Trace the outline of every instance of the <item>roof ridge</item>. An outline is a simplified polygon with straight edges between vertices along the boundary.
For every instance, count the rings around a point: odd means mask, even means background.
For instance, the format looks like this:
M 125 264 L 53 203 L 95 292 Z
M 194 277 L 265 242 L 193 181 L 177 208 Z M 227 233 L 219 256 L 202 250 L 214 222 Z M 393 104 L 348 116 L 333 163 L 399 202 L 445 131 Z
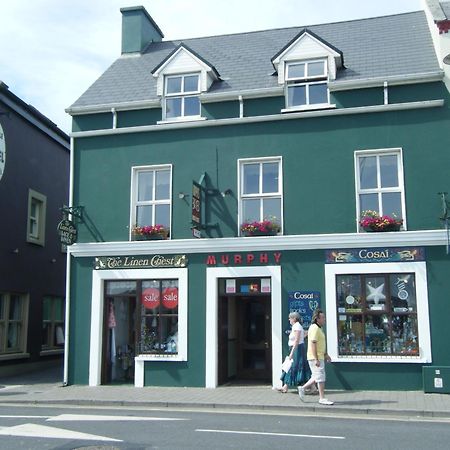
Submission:
M 178 43 L 189 41 L 230 36 L 240 36 L 244 35 L 260 33 L 264 33 L 270 31 L 288 30 L 301 29 L 320 26 L 342 24 L 360 21 L 372 20 L 377 19 L 390 17 L 394 17 L 411 14 L 424 13 L 424 10 L 418 10 L 416 11 L 412 11 L 400 13 L 379 16 L 362 18 L 331 22 L 326 22 L 315 24 L 303 25 L 299 25 L 287 27 L 266 28 L 268 29 L 250 31 L 233 33 L 224 33 L 216 35 L 201 36 L 197 37 L 183 38 L 177 38 L 170 40 L 164 40 L 159 43 L 179 42 Z

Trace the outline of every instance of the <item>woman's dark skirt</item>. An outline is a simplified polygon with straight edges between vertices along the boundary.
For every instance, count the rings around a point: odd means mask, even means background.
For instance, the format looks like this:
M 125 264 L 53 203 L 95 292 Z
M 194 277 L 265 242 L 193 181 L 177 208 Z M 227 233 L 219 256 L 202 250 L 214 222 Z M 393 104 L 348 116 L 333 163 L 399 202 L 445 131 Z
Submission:
M 283 384 L 285 384 L 291 387 L 295 387 L 303 384 L 308 381 L 311 376 L 309 365 L 306 356 L 305 345 L 300 343 L 295 350 L 293 356 L 293 363 L 290 369 L 287 373 L 283 371 L 280 378 Z

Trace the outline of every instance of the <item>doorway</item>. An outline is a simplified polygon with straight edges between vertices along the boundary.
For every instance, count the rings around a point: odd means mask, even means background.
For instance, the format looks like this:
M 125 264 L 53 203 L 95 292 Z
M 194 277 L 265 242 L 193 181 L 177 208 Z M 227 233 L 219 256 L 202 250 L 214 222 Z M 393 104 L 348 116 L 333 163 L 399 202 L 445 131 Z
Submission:
M 235 383 L 270 383 L 272 376 L 272 362 L 271 295 L 258 292 L 249 294 L 235 294 L 219 295 L 218 304 L 218 384 Z M 241 279 L 237 282 L 248 283 L 247 279 Z M 257 281 L 252 280 L 252 285 L 256 285 Z
M 135 329 L 136 319 L 136 295 L 106 295 L 105 298 L 103 335 L 103 351 L 101 384 L 122 383 L 134 383 L 134 362 L 136 343 L 136 333 Z

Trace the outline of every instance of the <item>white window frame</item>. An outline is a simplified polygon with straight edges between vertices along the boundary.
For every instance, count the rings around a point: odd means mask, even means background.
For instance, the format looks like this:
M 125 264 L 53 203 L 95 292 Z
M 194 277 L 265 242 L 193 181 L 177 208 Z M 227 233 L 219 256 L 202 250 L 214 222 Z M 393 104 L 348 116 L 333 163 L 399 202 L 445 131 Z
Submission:
M 105 292 L 104 291 L 104 281 L 121 280 L 178 279 L 179 298 L 178 315 L 178 353 L 170 356 L 144 354 L 135 356 L 135 387 L 144 387 L 145 361 L 163 361 L 167 362 L 188 360 L 188 268 L 170 269 L 131 269 L 109 270 L 93 270 L 92 276 L 91 315 L 89 373 L 89 386 L 97 386 L 101 384 L 102 351 L 104 318 L 103 313 Z
M 285 111 L 312 109 L 316 109 L 326 107 L 330 107 L 330 92 L 328 86 L 329 79 L 328 60 L 327 58 L 320 58 L 318 59 L 290 61 L 285 63 L 285 101 L 286 107 Z M 311 104 L 309 101 L 309 87 L 315 84 L 327 84 L 327 103 L 315 103 Z M 306 103 L 301 105 L 289 105 L 289 87 L 298 87 L 300 86 L 305 86 Z M 322 75 L 308 76 L 308 68 L 310 63 L 324 62 L 324 72 Z M 305 64 L 305 77 L 289 77 L 289 70 L 290 66 L 297 65 L 300 64 Z
M 277 218 L 281 227 L 280 234 L 283 234 L 283 219 L 284 215 L 283 206 L 283 164 L 282 156 L 250 158 L 238 159 L 238 196 L 239 200 L 238 215 L 238 233 L 240 236 L 240 227 L 242 223 L 246 219 L 243 215 L 243 200 L 253 198 L 261 200 L 265 198 L 279 198 L 281 203 L 280 210 L 281 217 Z M 244 180 L 243 171 L 245 164 L 260 164 L 259 191 L 257 194 L 243 194 L 242 184 Z M 278 192 L 262 193 L 262 163 L 274 163 L 278 163 Z M 264 219 L 262 208 L 262 200 L 260 203 L 260 221 Z
M 164 95 L 162 100 L 163 106 L 163 121 L 171 122 L 172 121 L 177 121 L 198 120 L 201 116 L 201 109 L 200 98 L 199 101 L 199 115 L 188 115 L 188 116 L 184 114 L 185 106 L 185 99 L 188 97 L 199 97 L 201 92 L 200 88 L 201 78 L 201 72 L 194 72 L 192 73 L 185 73 L 165 75 L 164 78 Z M 181 98 L 181 116 L 167 117 L 167 100 L 172 98 Z M 168 80 L 172 78 L 181 78 L 182 79 L 181 84 L 181 91 L 174 93 L 167 93 Z M 193 91 L 184 91 L 185 78 L 190 76 L 197 76 L 198 78 L 197 90 Z
M 47 201 L 46 196 L 29 188 L 28 195 L 27 229 L 27 237 L 25 241 L 42 246 L 46 245 L 45 244 L 46 210 Z M 32 216 L 32 206 L 34 202 L 36 205 L 36 215 Z M 36 225 L 32 228 L 32 221 Z M 36 230 L 36 234 L 33 230 L 34 227 Z
M 379 215 L 388 214 L 391 212 L 384 212 L 382 202 L 382 194 L 391 192 L 395 193 L 399 192 L 401 197 L 401 203 L 403 224 L 401 229 L 406 230 L 407 228 L 405 194 L 404 184 L 403 153 L 402 148 L 389 148 L 385 149 L 357 150 L 354 153 L 355 176 L 356 196 L 356 210 L 357 214 L 356 219 L 357 232 L 362 232 L 359 222 L 362 212 L 360 206 L 360 195 L 375 193 L 378 197 L 378 204 L 380 208 Z M 377 186 L 381 185 L 380 174 L 379 157 L 382 156 L 390 156 L 388 155 L 397 156 L 398 172 L 398 187 L 391 187 L 383 188 L 379 187 L 368 189 L 360 189 L 360 171 L 359 158 L 364 157 L 377 156 Z
M 360 362 L 383 363 L 432 363 L 428 299 L 426 262 L 401 262 L 399 263 L 371 263 L 327 264 L 325 266 L 326 308 L 327 321 L 326 328 L 328 353 L 334 362 Z M 337 305 L 336 276 L 352 274 L 378 274 L 398 273 L 414 273 L 416 282 L 417 316 L 419 343 L 419 356 L 380 355 L 338 355 Z
M 172 209 L 172 185 L 173 167 L 170 163 L 165 165 L 138 166 L 132 167 L 131 180 L 131 196 L 130 203 L 131 207 L 130 214 L 130 238 L 131 240 L 132 229 L 136 224 L 137 219 L 136 214 L 137 206 L 152 206 L 152 223 L 146 225 L 156 225 L 155 220 L 155 205 L 169 205 L 169 223 L 170 237 L 171 239 Z M 153 192 L 153 200 L 143 201 L 137 201 L 138 191 L 138 173 L 143 172 L 154 172 L 154 174 L 158 171 L 162 171 L 163 170 L 170 170 L 169 187 L 169 198 L 162 200 L 155 200 L 155 191 L 156 187 L 155 180 L 155 175 L 154 175 L 152 188 Z
M 0 295 L 4 298 L 3 306 L 3 310 L 0 316 L 0 333 L 4 333 L 0 340 L 3 344 L 0 348 L 0 360 L 12 359 L 29 356 L 26 352 L 28 331 L 28 320 L 29 298 L 28 294 L 23 294 L 11 292 L 1 292 Z M 10 320 L 9 317 L 10 304 L 11 300 L 11 295 L 17 296 L 20 298 L 21 306 L 21 317 L 19 321 L 21 322 L 21 334 L 19 338 L 20 348 L 15 350 L 7 350 L 7 339 L 9 326 L 10 322 L 17 322 L 17 320 Z

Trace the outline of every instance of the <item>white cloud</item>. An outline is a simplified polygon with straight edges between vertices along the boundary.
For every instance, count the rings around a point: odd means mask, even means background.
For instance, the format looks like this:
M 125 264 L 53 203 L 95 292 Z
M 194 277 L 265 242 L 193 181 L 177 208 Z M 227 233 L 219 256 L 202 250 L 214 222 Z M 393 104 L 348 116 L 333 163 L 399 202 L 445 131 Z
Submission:
M 0 79 L 9 86 L 11 90 L 25 102 L 30 103 L 65 131 L 69 132 L 71 120 L 64 110 L 76 100 L 120 54 L 121 28 L 120 7 L 143 5 L 163 31 L 166 40 L 199 36 L 212 35 L 322 23 L 389 14 L 421 9 L 421 0 L 379 0 L 375 1 L 349 0 L 231 0 L 225 2 L 214 2 L 210 0 L 145 0 L 137 2 L 133 0 L 2 0 L 0 4 L 0 53 L 2 60 L 0 68 Z

